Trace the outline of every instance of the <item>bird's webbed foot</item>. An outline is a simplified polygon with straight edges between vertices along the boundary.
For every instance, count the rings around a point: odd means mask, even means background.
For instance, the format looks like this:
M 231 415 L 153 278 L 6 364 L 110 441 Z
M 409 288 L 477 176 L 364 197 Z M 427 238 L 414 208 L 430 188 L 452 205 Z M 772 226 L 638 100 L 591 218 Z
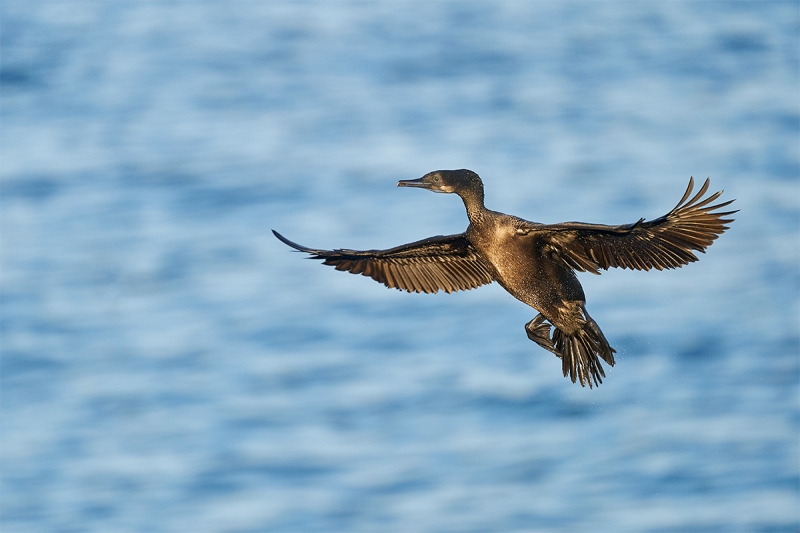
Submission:
M 560 357 L 560 354 L 555 350 L 550 331 L 552 326 L 541 313 L 525 325 L 526 332 L 529 339 L 535 342 L 544 348 Z

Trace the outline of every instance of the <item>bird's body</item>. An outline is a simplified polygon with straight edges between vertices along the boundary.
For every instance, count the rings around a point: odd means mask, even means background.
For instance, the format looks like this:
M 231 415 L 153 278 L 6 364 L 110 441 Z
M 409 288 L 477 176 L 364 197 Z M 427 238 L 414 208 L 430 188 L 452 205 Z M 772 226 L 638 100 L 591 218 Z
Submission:
M 724 224 L 732 221 L 721 218 L 734 212 L 712 212 L 732 202 L 708 206 L 721 192 L 701 200 L 709 185 L 708 179 L 697 195 L 687 201 L 693 188 L 693 179 L 679 204 L 667 214 L 652 221 L 616 226 L 579 223 L 540 224 L 484 208 L 483 184 L 477 174 L 468 170 L 434 171 L 417 180 L 400 181 L 397 186 L 426 188 L 435 192 L 456 193 L 463 199 L 470 225 L 463 234 L 433 237 L 387 250 L 315 250 L 293 243 L 272 230 L 281 241 L 338 269 L 369 276 L 389 287 L 414 292 L 428 292 L 466 290 L 496 281 L 511 294 L 541 313 L 524 326 L 529 338 L 561 358 L 564 375 L 584 385 L 599 384 L 605 375 L 597 356 L 614 366 L 614 351 L 585 308 L 585 294 L 574 271 L 587 271 L 598 274 L 601 269 L 616 267 L 644 270 L 676 268 L 698 259 L 691 251 L 703 251 L 727 228 Z
M 544 257 L 536 240 L 536 229 L 534 224 L 502 213 L 490 211 L 479 220 L 471 221 L 466 233 L 466 237 L 491 267 L 494 280 L 516 298 L 543 313 L 556 325 L 566 303 L 585 300 L 582 288 L 573 270 L 560 261 L 550 261 Z

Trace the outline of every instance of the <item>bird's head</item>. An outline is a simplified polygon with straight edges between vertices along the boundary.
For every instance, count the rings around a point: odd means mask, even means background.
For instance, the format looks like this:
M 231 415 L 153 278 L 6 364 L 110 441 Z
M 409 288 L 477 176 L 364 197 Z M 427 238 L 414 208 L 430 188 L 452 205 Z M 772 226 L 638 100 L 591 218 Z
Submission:
M 479 192 L 482 196 L 483 190 L 483 185 L 479 175 L 470 170 L 464 169 L 457 170 L 439 170 L 428 173 L 421 178 L 412 180 L 402 180 L 397 183 L 398 187 L 411 187 L 422 188 L 441 193 L 455 193 L 461 195 L 468 192 Z

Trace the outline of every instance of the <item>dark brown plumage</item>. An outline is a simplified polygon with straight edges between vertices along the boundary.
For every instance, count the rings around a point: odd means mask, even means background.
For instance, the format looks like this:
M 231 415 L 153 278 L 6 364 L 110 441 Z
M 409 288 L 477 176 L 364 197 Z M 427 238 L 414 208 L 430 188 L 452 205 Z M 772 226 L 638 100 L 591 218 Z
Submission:
M 414 292 L 434 293 L 440 290 L 447 292 L 470 289 L 496 281 L 515 297 L 538 310 L 539 314 L 525 326 L 529 338 L 561 358 L 563 374 L 584 385 L 600 384 L 605 374 L 597 356 L 614 366 L 614 352 L 599 327 L 586 311 L 584 294 L 574 270 L 595 273 L 613 267 L 641 270 L 677 268 L 697 260 L 694 251 L 704 252 L 733 220 L 722 218 L 737 211 L 717 212 L 734 200 L 709 205 L 721 195 L 721 191 L 704 198 L 709 186 L 708 178 L 697 194 L 690 198 L 694 185 L 692 178 L 684 195 L 673 210 L 657 219 L 616 226 L 570 222 L 555 224 L 540 224 L 486 209 L 482 182 L 475 172 L 463 169 L 431 172 L 419 179 L 399 181 L 398 186 L 425 188 L 432 191 L 458 194 L 463 200 L 470 223 L 465 233 L 456 235 L 432 237 L 386 250 L 323 250 L 307 248 L 288 240 L 273 229 L 275 236 L 286 244 L 340 270 L 371 277 L 389 287 Z

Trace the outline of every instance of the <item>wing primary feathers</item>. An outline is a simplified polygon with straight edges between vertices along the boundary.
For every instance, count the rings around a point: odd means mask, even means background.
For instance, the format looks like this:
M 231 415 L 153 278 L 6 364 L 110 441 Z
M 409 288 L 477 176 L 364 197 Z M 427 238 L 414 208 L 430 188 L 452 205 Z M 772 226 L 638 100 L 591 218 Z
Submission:
M 693 195 L 694 179 L 690 178 L 689 183 L 681 199 L 670 212 L 649 222 L 641 219 L 632 224 L 616 226 L 570 222 L 559 224 L 541 226 L 532 232 L 535 238 L 546 240 L 558 250 L 558 254 L 569 266 L 577 270 L 596 271 L 616 267 L 640 270 L 677 268 L 697 260 L 697 256 L 692 252 L 703 252 L 724 232 L 729 229 L 726 225 L 734 220 L 727 217 L 738 211 L 718 211 L 735 201 L 731 200 L 712 205 L 721 195 L 723 191 L 716 192 L 704 198 L 710 187 L 710 180 L 706 179 L 698 191 Z
M 309 258 L 322 260 L 325 265 L 333 266 L 336 270 L 365 275 L 391 288 L 413 292 L 435 293 L 441 290 L 448 292 L 471 289 L 493 282 L 492 269 L 482 258 L 464 234 L 434 237 L 384 250 L 368 250 L 362 251 L 346 249 L 323 250 L 311 248 L 295 243 L 273 230 L 276 237 L 285 244 L 296 250 L 310 254 Z

